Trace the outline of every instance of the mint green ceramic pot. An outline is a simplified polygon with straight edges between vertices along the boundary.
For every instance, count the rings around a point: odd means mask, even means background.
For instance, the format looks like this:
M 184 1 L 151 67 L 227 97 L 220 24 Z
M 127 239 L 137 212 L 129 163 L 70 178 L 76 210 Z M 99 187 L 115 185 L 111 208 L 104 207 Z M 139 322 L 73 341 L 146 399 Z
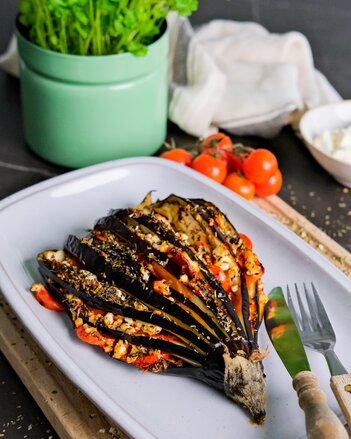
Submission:
M 41 48 L 31 43 L 17 31 L 20 61 L 21 98 L 25 139 L 34 152 L 49 161 L 63 166 L 76 168 L 124 157 L 151 155 L 163 144 L 166 134 L 167 112 L 167 69 L 168 35 L 166 30 L 158 40 L 149 46 L 147 56 L 138 57 L 128 53 L 104 56 L 81 56 L 61 54 Z

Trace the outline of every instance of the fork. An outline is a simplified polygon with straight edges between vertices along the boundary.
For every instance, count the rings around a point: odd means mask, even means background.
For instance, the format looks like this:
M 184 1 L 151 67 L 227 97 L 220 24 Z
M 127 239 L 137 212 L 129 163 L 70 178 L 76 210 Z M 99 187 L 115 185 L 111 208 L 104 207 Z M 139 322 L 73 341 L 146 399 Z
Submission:
M 307 305 L 307 310 L 303 303 L 296 283 L 295 288 L 299 311 L 301 318 L 299 316 L 290 292 L 289 286 L 287 286 L 287 292 L 288 304 L 304 345 L 323 354 L 325 356 L 331 375 L 330 384 L 334 394 L 341 408 L 349 426 L 351 429 L 351 374 L 349 374 L 338 358 L 334 351 L 336 340 L 335 333 L 325 309 L 313 283 L 311 283 L 312 295 L 308 290 L 304 282 L 304 293 Z

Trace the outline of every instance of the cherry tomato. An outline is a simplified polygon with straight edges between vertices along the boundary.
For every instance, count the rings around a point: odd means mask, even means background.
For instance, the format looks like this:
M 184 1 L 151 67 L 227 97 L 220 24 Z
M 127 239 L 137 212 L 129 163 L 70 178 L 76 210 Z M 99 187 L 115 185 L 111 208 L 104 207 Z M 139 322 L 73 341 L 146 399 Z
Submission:
M 142 369 L 147 368 L 162 360 L 163 359 L 168 360 L 171 358 L 170 354 L 162 352 L 154 354 L 152 354 L 143 356 L 136 359 L 132 364 Z
M 181 148 L 175 148 L 177 149 L 172 149 L 167 151 L 160 155 L 160 157 L 188 166 L 192 166 L 191 165 L 193 158 L 191 154 L 187 151 Z
M 95 315 L 100 315 L 104 316 L 107 312 L 99 309 L 88 306 L 87 309 L 88 307 L 89 312 L 93 313 Z
M 240 237 L 243 241 L 247 248 L 248 247 L 251 251 L 253 247 L 253 245 L 251 239 L 246 235 L 242 233 L 240 233 Z
M 240 146 L 234 147 L 232 154 L 227 152 L 227 164 L 228 172 L 235 172 L 240 171 L 242 172 L 244 160 L 250 155 L 253 150 L 253 148 L 248 147 L 244 147 Z
M 193 160 L 191 167 L 195 170 L 220 183 L 224 181 L 227 173 L 226 166 L 221 160 L 206 153 L 202 153 Z
M 227 166 L 228 172 L 233 172 L 242 171 L 242 168 L 243 158 L 237 155 L 232 153 L 228 153 L 226 159 L 227 157 Z
M 31 289 L 31 290 L 35 295 L 36 300 L 43 306 L 48 309 L 54 311 L 63 311 L 67 308 L 66 307 L 55 299 L 42 284 L 34 284 Z
M 212 156 L 222 161 L 226 167 L 227 169 L 228 165 L 228 155 L 231 154 L 226 151 L 226 150 L 215 148 L 217 147 L 213 147 L 209 148 L 206 148 L 203 152 Z
M 269 179 L 267 182 L 259 184 L 255 184 L 255 188 L 256 194 L 257 195 L 261 197 L 266 197 L 268 196 L 277 194 L 280 190 L 282 186 L 282 175 L 280 170 L 278 169 Z
M 216 133 L 205 138 L 202 142 L 200 146 L 202 151 L 203 152 L 221 160 L 227 168 L 228 164 L 228 154 L 232 152 L 233 146 L 231 139 L 227 136 L 222 133 Z
M 84 342 L 94 345 L 101 346 L 101 347 L 105 346 L 108 341 L 114 341 L 114 339 L 103 335 L 96 331 L 89 333 L 85 329 L 84 325 L 83 325 L 76 328 L 75 329 L 77 336 Z
M 215 148 L 231 152 L 233 148 L 233 144 L 229 136 L 219 132 L 211 135 L 207 137 L 202 141 L 201 145 L 203 150 L 205 150 L 209 148 Z
M 278 163 L 276 158 L 274 154 L 268 150 L 262 148 L 253 151 L 243 162 L 242 170 L 245 176 L 250 180 L 255 183 L 263 183 L 267 181 L 277 171 L 278 167 Z
M 247 200 L 249 200 L 253 198 L 255 194 L 255 185 L 249 180 L 243 176 L 238 173 L 233 172 L 229 174 L 224 181 L 224 185 Z
M 222 269 L 222 268 L 218 266 L 213 264 L 214 265 L 210 265 L 209 268 L 214 275 L 221 284 L 222 288 L 227 292 L 229 292 L 231 288 L 229 283 L 228 283 L 226 275 Z

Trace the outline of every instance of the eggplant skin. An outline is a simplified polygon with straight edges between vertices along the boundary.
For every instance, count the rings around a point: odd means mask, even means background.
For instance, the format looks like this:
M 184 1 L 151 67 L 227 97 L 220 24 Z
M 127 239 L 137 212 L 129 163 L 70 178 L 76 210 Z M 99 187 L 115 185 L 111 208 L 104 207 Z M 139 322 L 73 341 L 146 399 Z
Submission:
M 204 200 L 183 198 L 173 194 L 164 199 L 152 202 L 150 192 L 139 205 L 133 208 L 112 210 L 107 216 L 98 220 L 93 228 L 84 236 L 68 236 L 63 250 L 45 250 L 38 255 L 39 271 L 48 292 L 65 306 L 77 335 L 82 341 L 99 346 L 111 357 L 135 366 L 141 370 L 194 378 L 224 393 L 228 398 L 246 409 L 257 424 L 263 423 L 265 416 L 265 380 L 262 362 L 265 354 L 259 351 L 258 334 L 267 297 L 264 292 L 262 277 L 264 270 L 256 255 L 245 244 L 227 216 L 213 204 Z

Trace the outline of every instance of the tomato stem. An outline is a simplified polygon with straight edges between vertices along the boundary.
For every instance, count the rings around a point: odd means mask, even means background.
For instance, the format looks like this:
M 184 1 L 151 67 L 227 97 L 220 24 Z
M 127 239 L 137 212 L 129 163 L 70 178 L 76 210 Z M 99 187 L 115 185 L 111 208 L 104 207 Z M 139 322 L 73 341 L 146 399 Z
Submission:
M 234 144 L 233 145 L 233 153 L 238 156 L 242 158 L 244 158 L 247 154 L 251 154 L 253 148 L 247 147 L 241 143 L 236 143 Z

